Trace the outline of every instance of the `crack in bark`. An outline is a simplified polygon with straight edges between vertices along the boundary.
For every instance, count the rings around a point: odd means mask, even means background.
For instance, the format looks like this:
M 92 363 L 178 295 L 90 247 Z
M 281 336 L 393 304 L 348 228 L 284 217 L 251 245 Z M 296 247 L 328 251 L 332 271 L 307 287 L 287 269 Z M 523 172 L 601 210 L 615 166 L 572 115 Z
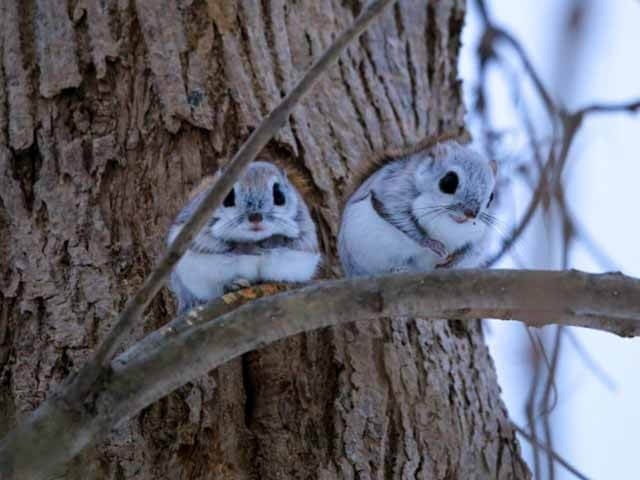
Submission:
M 403 122 L 397 109 L 397 104 L 390 95 L 390 88 L 382 75 L 378 71 L 378 67 L 374 59 L 370 50 L 370 46 L 368 41 L 361 37 L 360 42 L 367 62 L 371 69 L 374 79 L 371 80 L 371 84 L 368 85 L 369 97 L 376 99 L 382 98 L 382 96 L 372 94 L 374 88 L 373 84 L 375 79 L 381 88 L 384 95 L 385 103 L 391 113 L 391 118 L 393 118 L 400 137 L 406 142 L 407 138 L 404 128 L 405 122 Z M 390 124 L 385 121 L 386 126 Z
M 366 124 L 363 113 L 358 106 L 360 102 L 357 101 L 355 97 L 351 86 L 345 75 L 344 70 L 345 67 L 344 60 L 339 60 L 339 68 L 341 76 L 342 84 L 345 89 L 348 100 L 349 100 L 356 115 L 357 120 L 366 139 L 371 151 L 375 150 L 374 144 Z M 353 64 L 352 58 L 349 54 L 349 58 Z M 356 69 L 355 64 L 352 68 Z

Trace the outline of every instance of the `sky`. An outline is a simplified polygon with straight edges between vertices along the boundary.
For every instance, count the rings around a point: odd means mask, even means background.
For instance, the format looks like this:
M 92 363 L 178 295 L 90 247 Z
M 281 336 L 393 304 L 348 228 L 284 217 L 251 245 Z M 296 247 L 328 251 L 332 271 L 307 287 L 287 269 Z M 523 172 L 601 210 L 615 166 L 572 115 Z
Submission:
M 555 431 L 554 449 L 591 479 L 638 479 L 637 457 L 640 450 L 640 385 L 638 370 L 640 363 L 640 339 L 622 339 L 609 334 L 579 329 L 570 329 L 592 359 L 605 374 L 595 375 L 572 342 L 564 339 L 558 381 L 558 403 L 551 416 Z M 513 33 L 521 42 L 546 85 L 570 108 L 595 103 L 626 101 L 640 97 L 640 0 L 581 0 L 592 5 L 586 21 L 584 44 L 574 52 L 562 34 L 562 8 L 570 1 L 546 0 L 486 0 L 490 12 L 496 23 Z M 640 114 L 607 114 L 587 120 L 576 138 L 564 176 L 570 209 L 584 229 L 609 258 L 607 262 L 597 262 L 584 247 L 573 248 L 568 267 L 591 272 L 618 270 L 640 278 L 640 216 L 636 211 L 640 194 Z M 490 321 L 486 337 L 494 357 L 504 400 L 513 420 L 522 427 L 526 425 L 524 405 L 530 380 L 529 345 L 522 326 L 511 322 Z M 508 257 L 500 266 L 506 268 L 558 268 L 558 243 L 550 226 L 537 217 L 515 250 L 517 260 Z M 472 111 L 476 66 L 475 48 L 480 30 L 479 18 L 470 0 L 460 62 L 460 75 L 464 83 L 467 110 Z M 489 85 L 495 104 L 491 119 L 501 128 L 511 132 L 515 124 L 513 101 L 508 85 L 499 75 L 490 75 Z M 510 186 L 508 207 L 499 212 L 504 225 L 512 226 L 521 215 L 528 202 L 527 188 L 516 183 Z M 525 158 L 526 148 L 516 135 L 503 153 L 504 168 Z M 544 130 L 545 117 L 529 88 L 524 101 L 532 104 L 537 126 Z M 556 480 L 576 478 L 557 466 Z M 468 121 L 473 134 L 478 135 L 477 125 L 471 116 Z M 521 440 L 526 459 L 532 460 L 527 443 Z M 511 57 L 515 72 L 519 70 L 516 58 Z

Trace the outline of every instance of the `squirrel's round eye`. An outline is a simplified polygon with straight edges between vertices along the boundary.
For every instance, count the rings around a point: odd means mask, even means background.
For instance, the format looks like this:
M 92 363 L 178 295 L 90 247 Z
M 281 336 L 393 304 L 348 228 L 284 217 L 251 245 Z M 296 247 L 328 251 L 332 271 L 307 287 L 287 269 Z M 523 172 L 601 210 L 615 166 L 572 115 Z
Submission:
M 278 206 L 281 206 L 285 204 L 286 200 L 285 196 L 280 187 L 279 183 L 274 183 L 273 188 L 273 196 L 274 204 Z
M 235 205 L 235 193 L 233 188 L 225 198 L 223 202 L 223 206 L 228 208 L 236 206 Z
M 459 183 L 459 179 L 457 174 L 453 171 L 449 171 L 442 177 L 439 183 L 439 187 L 442 192 L 446 194 L 454 194 L 456 191 Z
M 490 195 L 487 205 L 487 209 L 490 206 L 494 198 L 494 193 L 493 191 Z

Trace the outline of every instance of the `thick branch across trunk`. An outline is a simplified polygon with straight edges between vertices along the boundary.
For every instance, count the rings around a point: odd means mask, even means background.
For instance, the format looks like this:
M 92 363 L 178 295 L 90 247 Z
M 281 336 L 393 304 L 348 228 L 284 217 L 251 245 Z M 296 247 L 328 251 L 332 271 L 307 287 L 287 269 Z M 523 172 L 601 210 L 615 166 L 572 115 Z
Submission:
M 357 320 L 373 321 L 382 318 L 398 316 L 413 316 L 467 320 L 483 317 L 521 320 L 532 326 L 558 324 L 588 327 L 625 336 L 640 336 L 640 281 L 620 274 L 587 274 L 575 271 L 559 272 L 498 270 L 494 271 L 449 271 L 418 275 L 399 275 L 323 282 L 300 289 L 253 301 L 219 317 L 215 317 L 226 309 L 220 301 L 206 307 L 200 307 L 146 338 L 112 362 L 112 372 L 92 395 L 93 403 L 79 408 L 54 401 L 46 403 L 22 429 L 5 439 L 0 447 L 0 472 L 15 472 L 35 478 L 61 461 L 67 461 L 100 435 L 181 385 L 234 358 L 283 338 L 303 332 Z

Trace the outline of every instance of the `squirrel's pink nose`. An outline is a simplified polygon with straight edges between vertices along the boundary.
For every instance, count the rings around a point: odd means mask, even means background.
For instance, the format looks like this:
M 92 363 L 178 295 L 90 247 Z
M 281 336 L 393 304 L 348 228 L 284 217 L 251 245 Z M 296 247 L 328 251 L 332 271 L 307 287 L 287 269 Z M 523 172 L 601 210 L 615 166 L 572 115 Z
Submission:
M 465 208 L 463 212 L 466 218 L 476 218 L 478 211 L 477 209 L 469 208 Z
M 262 222 L 263 218 L 262 214 L 260 213 L 255 212 L 249 214 L 248 217 L 249 222 L 254 223 L 258 223 Z

